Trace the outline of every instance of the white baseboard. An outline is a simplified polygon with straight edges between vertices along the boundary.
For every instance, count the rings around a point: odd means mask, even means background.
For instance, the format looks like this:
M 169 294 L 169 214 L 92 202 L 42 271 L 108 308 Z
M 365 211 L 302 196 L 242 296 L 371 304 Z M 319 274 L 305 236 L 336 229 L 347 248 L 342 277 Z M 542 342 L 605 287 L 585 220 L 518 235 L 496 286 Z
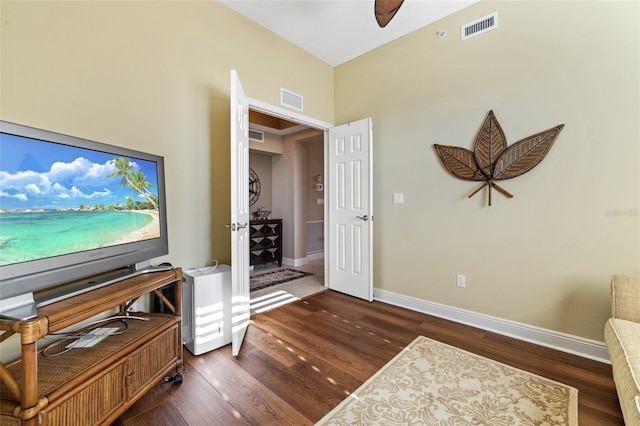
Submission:
M 304 258 L 300 259 L 296 259 L 288 258 L 283 257 L 282 262 L 283 266 L 296 267 L 303 265 L 307 263 Z
M 308 253 L 305 258 L 300 258 L 296 259 L 288 258 L 283 257 L 282 262 L 283 266 L 297 267 L 305 265 L 315 260 L 324 259 L 324 252 L 317 252 L 313 253 Z
M 576 336 L 558 332 L 504 319 L 420 299 L 374 288 L 374 299 L 386 303 L 453 321 L 514 338 L 547 347 L 605 363 L 610 363 L 609 357 L 605 343 Z

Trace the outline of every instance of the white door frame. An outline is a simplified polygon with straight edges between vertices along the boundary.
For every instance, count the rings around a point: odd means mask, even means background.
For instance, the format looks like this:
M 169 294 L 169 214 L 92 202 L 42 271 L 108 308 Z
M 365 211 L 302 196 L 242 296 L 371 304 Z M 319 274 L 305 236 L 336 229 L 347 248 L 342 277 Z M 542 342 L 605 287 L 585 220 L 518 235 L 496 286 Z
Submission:
M 273 105 L 254 99 L 248 98 L 249 109 L 279 118 L 295 122 L 324 132 L 324 167 L 323 175 L 327 177 L 328 169 L 328 130 L 334 126 L 333 124 L 319 120 Z M 329 241 L 328 236 L 328 228 L 327 224 L 328 218 L 328 202 L 324 203 L 324 216 L 325 220 L 324 233 L 324 242 Z M 328 288 L 328 284 L 329 270 L 328 272 L 329 262 L 324 261 L 324 286 Z M 324 251 L 327 251 L 328 247 L 325 243 Z M 331 189 L 324 188 L 326 191 Z
M 329 129 L 334 128 L 333 124 L 325 122 L 273 105 L 251 98 L 247 98 L 249 108 L 275 117 L 285 119 L 319 130 L 323 131 L 324 135 L 324 176 L 328 176 L 329 168 Z M 332 225 L 330 219 L 329 210 L 331 207 L 331 199 L 330 195 L 333 188 L 329 187 L 325 187 L 325 193 L 324 216 L 325 223 L 324 230 L 324 244 L 325 259 L 330 258 L 331 254 L 327 257 L 327 252 L 330 248 L 332 243 L 329 231 Z M 330 262 L 324 261 L 324 286 L 329 289 L 330 267 Z M 373 240 L 369 241 L 370 247 L 369 262 L 373 263 Z M 373 301 L 373 286 L 371 282 L 370 296 L 366 299 Z M 369 176 L 369 184 L 372 185 L 373 176 Z M 371 281 L 372 279 L 372 266 L 369 273 Z M 326 179 L 327 184 L 331 179 Z M 372 211 L 368 214 L 373 215 Z

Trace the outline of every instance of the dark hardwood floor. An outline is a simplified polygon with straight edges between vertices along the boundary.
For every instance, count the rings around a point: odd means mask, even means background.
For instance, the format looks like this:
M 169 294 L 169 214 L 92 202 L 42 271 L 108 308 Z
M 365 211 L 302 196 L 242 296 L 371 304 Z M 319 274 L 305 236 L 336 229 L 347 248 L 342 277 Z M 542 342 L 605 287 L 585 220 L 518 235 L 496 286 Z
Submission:
M 530 372 L 576 387 L 579 391 L 579 422 L 581 426 L 600 425 L 623 425 L 622 417 L 609 365 L 513 339 L 460 324 L 377 302 L 370 303 L 328 290 L 302 300 L 253 316 L 239 357 L 232 358 L 230 345 L 197 357 L 185 350 L 185 367 L 184 382 L 179 385 L 160 383 L 126 412 L 115 424 L 120 426 L 155 425 L 307 425 L 316 422 L 387 362 L 418 335 L 423 335 Z

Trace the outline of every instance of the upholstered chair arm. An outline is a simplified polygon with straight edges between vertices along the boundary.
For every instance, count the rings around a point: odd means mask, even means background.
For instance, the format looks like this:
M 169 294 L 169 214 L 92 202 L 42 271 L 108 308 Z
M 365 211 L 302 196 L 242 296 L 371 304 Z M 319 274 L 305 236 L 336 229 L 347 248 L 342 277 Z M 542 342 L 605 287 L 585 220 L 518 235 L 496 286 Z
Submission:
M 613 275 L 611 282 L 611 292 L 612 298 L 611 302 L 612 313 L 612 317 L 636 322 L 640 322 L 640 275 L 633 276 L 629 275 Z

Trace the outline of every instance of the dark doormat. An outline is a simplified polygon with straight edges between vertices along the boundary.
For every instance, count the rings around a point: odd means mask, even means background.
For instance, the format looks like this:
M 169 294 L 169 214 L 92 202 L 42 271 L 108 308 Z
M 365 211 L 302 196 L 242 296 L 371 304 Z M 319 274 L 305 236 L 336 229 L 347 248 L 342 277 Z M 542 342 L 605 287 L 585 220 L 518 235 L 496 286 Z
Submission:
M 314 274 L 288 268 L 279 268 L 279 269 L 257 273 L 250 275 L 250 291 L 258 290 L 279 284 L 291 281 Z

